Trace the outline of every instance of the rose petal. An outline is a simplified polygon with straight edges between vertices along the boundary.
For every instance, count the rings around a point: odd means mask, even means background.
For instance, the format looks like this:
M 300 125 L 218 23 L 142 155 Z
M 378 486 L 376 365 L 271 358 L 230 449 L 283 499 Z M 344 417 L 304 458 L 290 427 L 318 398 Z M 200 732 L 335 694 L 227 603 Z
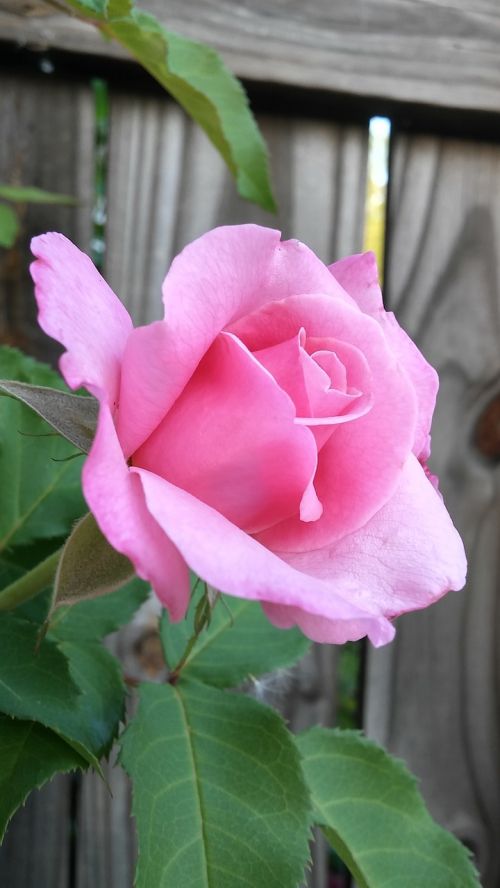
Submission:
M 117 432 L 124 453 L 127 458 L 144 442 L 159 424 L 189 378 L 195 367 L 189 366 L 183 374 L 179 363 L 180 350 L 169 329 L 162 320 L 133 330 L 127 341 L 123 357 L 120 385 L 119 407 L 116 419 Z
M 309 638 L 317 643 L 343 644 L 349 641 L 355 641 L 367 635 L 374 646 L 378 647 L 388 643 L 393 640 L 395 633 L 394 626 L 387 620 L 380 618 L 379 622 L 371 621 L 368 632 L 366 619 L 350 620 L 343 621 L 326 619 L 309 613 L 298 607 L 293 607 L 266 602 L 262 602 L 263 609 L 270 621 L 279 628 L 285 629 L 297 626 Z
M 332 338 L 325 339 L 311 338 L 305 343 L 310 356 L 304 356 L 304 368 L 312 411 L 310 425 L 317 425 L 322 419 L 328 424 L 336 424 L 356 419 L 366 414 L 371 408 L 373 402 L 372 391 L 372 373 L 363 352 L 357 346 Z M 327 387 L 315 385 L 311 370 L 321 369 L 331 379 L 331 386 Z M 338 378 L 338 370 L 339 362 L 344 371 L 345 379 L 340 390 L 334 384 Z
M 303 365 L 301 358 L 302 347 L 305 340 L 305 332 L 302 328 L 291 339 L 287 339 L 274 345 L 267 349 L 258 350 L 253 353 L 255 359 L 270 373 L 282 390 L 288 394 L 295 406 L 297 416 L 310 416 L 311 408 L 305 381 Z M 321 377 L 328 383 L 328 376 L 324 372 Z
M 387 312 L 379 319 L 387 340 L 391 345 L 396 356 L 413 384 L 418 404 L 418 415 L 412 451 L 423 463 L 430 457 L 430 431 L 439 385 L 439 377 L 434 368 L 428 363 L 412 340 L 400 326 L 393 313 Z
M 350 345 L 333 339 L 325 340 L 315 340 L 331 350 L 312 353 L 302 328 L 296 336 L 265 349 L 253 352 L 255 357 L 272 375 L 283 391 L 287 393 L 295 404 L 298 423 L 313 426 L 338 424 L 358 417 L 367 412 L 371 405 L 371 374 L 365 359 L 359 350 Z M 349 369 L 349 389 L 356 388 L 357 392 L 347 391 L 347 377 L 346 364 Z
M 344 290 L 329 273 L 328 269 L 308 247 L 296 240 L 280 242 L 280 232 L 251 224 L 216 228 L 188 245 L 174 260 L 164 282 L 163 291 L 166 321 L 172 329 L 184 335 L 190 329 L 196 337 L 205 339 L 204 351 L 219 331 L 270 302 L 282 299 L 294 294 L 319 292 L 333 295 L 350 301 Z
M 31 243 L 32 250 L 37 259 L 31 266 L 39 312 L 38 319 L 41 327 L 48 335 L 62 343 L 67 350 L 60 359 L 61 371 L 71 389 L 84 386 L 96 396 L 104 395 L 112 408 L 117 401 L 121 361 L 126 341 L 132 329 L 132 323 L 127 311 L 103 279 L 89 258 L 64 236 L 56 233 L 49 233 L 34 238 Z
M 331 387 L 340 392 L 347 392 L 347 372 L 345 364 L 340 360 L 336 351 L 309 348 L 308 354 L 315 360 L 304 365 L 309 368 L 314 367 L 322 369 L 328 380 L 328 385 L 325 390 Z M 334 343 L 333 348 L 336 348 L 338 344 L 334 339 L 328 342 Z M 363 362 L 367 368 L 366 361 Z M 367 372 L 369 373 L 368 367 Z
M 304 492 L 308 489 L 302 509 L 304 520 L 314 520 L 322 512 L 311 485 L 317 466 L 317 452 L 312 432 L 295 424 L 295 409 L 292 401 L 275 380 L 234 336 L 222 333 L 218 336 L 177 401 L 156 430 L 132 456 L 133 464 L 156 473 L 210 505 L 248 533 L 270 526 L 298 512 Z
M 324 508 L 322 517 L 313 524 L 303 524 L 298 519 L 291 519 L 260 534 L 259 540 L 274 551 L 303 551 L 324 546 L 363 526 L 387 501 L 394 492 L 413 442 L 416 417 L 416 400 L 414 390 L 386 342 L 379 326 L 373 319 L 346 303 L 331 297 L 309 295 L 293 297 L 267 307 L 265 311 L 254 315 L 250 348 L 255 340 L 261 344 L 267 331 L 281 329 L 283 339 L 303 325 L 311 337 L 333 338 L 348 342 L 365 356 L 372 378 L 372 406 L 369 412 L 354 421 L 339 425 L 321 451 L 315 481 L 315 489 Z
M 299 554 L 281 553 L 281 557 L 297 569 L 331 583 L 336 592 L 362 609 L 369 603 L 376 606 L 377 611 L 387 617 L 428 606 L 450 590 L 459 590 L 464 586 L 466 574 L 466 560 L 462 542 L 441 499 L 415 457 L 412 453 L 406 463 L 397 489 L 387 504 L 362 528 L 325 548 Z
M 130 559 L 139 575 L 150 582 L 161 601 L 169 610 L 172 620 L 180 620 L 184 615 L 189 602 L 189 573 L 183 558 L 146 508 L 143 490 L 138 478 L 131 473 L 124 459 L 116 434 L 109 407 L 105 403 L 100 410 L 98 427 L 92 448 L 83 468 L 83 488 L 86 500 L 101 530 L 113 547 Z
M 373 253 L 369 252 L 344 258 L 329 267 L 333 276 L 355 300 L 362 310 L 375 318 L 383 328 L 386 338 L 414 386 L 418 402 L 418 415 L 413 446 L 413 453 L 424 462 L 430 455 L 430 428 L 439 384 L 438 375 L 434 369 L 425 359 L 417 347 L 400 326 L 393 313 L 384 311 L 375 257 Z
M 280 242 L 280 232 L 254 225 L 242 225 L 217 228 L 190 244 L 174 260 L 164 282 L 165 322 L 136 330 L 129 341 L 123 363 L 118 424 L 120 439 L 127 455 L 137 449 L 160 422 L 185 386 L 199 362 L 221 330 L 230 327 L 271 300 L 281 299 L 293 293 L 325 292 L 347 301 L 352 301 L 330 274 L 326 266 L 304 245 L 296 241 Z M 144 405 L 140 412 L 137 404 Z
M 297 571 L 211 508 L 165 480 L 143 469 L 134 468 L 141 478 L 149 510 L 195 572 L 207 582 L 222 592 L 246 599 L 266 601 L 279 605 L 287 605 L 305 610 L 320 620 L 333 620 L 337 623 L 355 624 L 359 629 L 362 623 L 364 631 L 376 645 L 391 640 L 393 633 L 391 625 L 383 616 L 374 615 L 370 608 L 362 609 L 338 595 L 331 583 Z
M 348 256 L 328 266 L 330 272 L 347 293 L 351 296 L 362 311 L 375 317 L 379 314 L 384 312 L 383 300 L 379 282 L 378 272 L 375 254 L 370 251 L 364 253 Z

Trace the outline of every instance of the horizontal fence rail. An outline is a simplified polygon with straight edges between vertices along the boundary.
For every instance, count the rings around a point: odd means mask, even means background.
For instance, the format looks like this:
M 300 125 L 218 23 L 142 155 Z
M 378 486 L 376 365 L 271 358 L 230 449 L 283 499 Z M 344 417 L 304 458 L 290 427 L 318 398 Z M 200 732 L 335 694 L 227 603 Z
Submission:
M 351 96 L 366 96 L 452 108 L 498 112 L 500 105 L 500 67 L 498 63 L 498 47 L 500 40 L 500 11 L 496 0 L 455 0 L 446 4 L 436 0 L 335 0 L 310 0 L 306 3 L 286 0 L 271 4 L 264 0 L 172 0 L 167 5 L 161 0 L 138 0 L 137 5 L 155 14 L 171 30 L 208 43 L 221 52 L 232 70 L 244 78 L 323 90 L 333 90 Z M 41 0 L 0 0 L 0 33 L 7 39 L 40 46 L 119 56 L 121 51 L 112 44 L 105 43 L 94 28 L 53 12 L 55 8 Z

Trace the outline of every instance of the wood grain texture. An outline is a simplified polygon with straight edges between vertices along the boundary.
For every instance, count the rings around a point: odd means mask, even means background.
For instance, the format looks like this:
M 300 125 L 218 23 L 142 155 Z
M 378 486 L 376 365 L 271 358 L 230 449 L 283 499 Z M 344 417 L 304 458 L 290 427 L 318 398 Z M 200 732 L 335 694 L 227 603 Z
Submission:
M 221 159 L 204 134 L 171 101 L 155 98 L 147 99 L 112 93 L 110 127 L 106 278 L 128 307 L 137 323 L 145 323 L 162 316 L 161 284 L 172 258 L 189 242 L 216 225 L 252 222 L 282 229 L 284 237 L 299 237 L 327 261 L 361 248 L 366 178 L 367 132 L 364 128 L 316 121 L 258 116 L 270 149 L 272 170 L 279 206 L 278 216 L 267 213 L 239 198 L 232 179 Z
M 37 78 L 22 78 L 0 74 L 0 116 L 2 136 L 0 140 L 0 182 L 11 185 L 37 186 L 48 191 L 55 191 L 73 196 L 79 203 L 75 206 L 64 206 L 37 204 L 20 207 L 21 229 L 16 245 L 10 250 L 0 249 L 0 342 L 17 346 L 38 357 L 53 358 L 61 350 L 42 333 L 37 324 L 32 282 L 29 273 L 29 264 L 32 258 L 29 248 L 31 237 L 49 230 L 60 230 L 85 250 L 89 250 L 91 231 L 91 218 L 93 195 L 93 100 L 90 87 L 86 85 L 60 83 L 54 78 L 42 74 Z
M 104 765 L 105 782 L 93 772 L 82 776 L 76 827 L 77 832 L 75 888 L 132 888 L 134 876 L 137 847 L 134 821 L 131 816 L 131 792 L 130 781 L 122 769 L 116 766 L 114 761 Z
M 469 844 L 476 853 L 485 888 L 497 888 L 500 882 L 500 733 L 499 608 L 500 470 L 497 458 L 486 458 L 475 428 L 486 407 L 500 393 L 500 146 L 397 136 L 393 149 L 386 301 L 441 375 L 441 387 L 433 429 L 432 470 L 438 473 L 446 502 L 465 543 L 469 560 L 469 578 L 466 591 L 450 594 L 431 609 L 399 619 L 396 641 L 386 649 L 370 652 L 367 690 L 366 725 L 369 732 L 403 758 L 422 781 L 423 791 L 436 818 Z M 490 434 L 500 436 L 496 410 L 490 411 Z
M 360 127 L 342 127 L 322 122 L 263 118 L 262 123 L 271 148 L 280 209 L 278 220 L 239 199 L 224 164 L 204 135 L 170 101 L 112 94 L 109 178 L 106 274 L 139 323 L 161 316 L 160 285 L 171 258 L 185 243 L 217 224 L 250 221 L 281 227 L 287 236 L 296 235 L 309 243 L 326 260 L 361 248 L 362 240 L 367 142 L 367 132 Z M 27 214 L 18 268 L 25 267 L 28 236 L 45 228 L 60 228 L 86 249 L 90 238 L 92 117 L 91 99 L 86 88 L 65 87 L 52 81 L 4 80 L 2 99 L 12 141 L 1 156 L 1 180 L 57 189 L 84 196 L 78 209 L 35 207 Z M 79 783 L 74 850 L 76 888 L 127 888 L 132 885 L 135 838 L 129 811 L 129 783 L 122 771 L 115 769 L 108 772 L 113 798 L 99 778 L 86 774 Z M 293 726 L 298 730 L 318 721 L 331 725 L 335 707 L 334 648 L 316 648 L 305 662 L 278 688 L 279 701 Z M 32 352 L 37 348 L 31 311 L 31 284 L 16 277 L 16 301 L 7 290 L 4 304 L 14 315 L 8 326 Z M 129 672 L 139 656 L 139 677 L 149 676 L 151 650 L 143 654 L 136 631 L 122 634 L 114 645 Z M 10 831 L 11 857 L 20 855 L 17 835 L 23 836 L 24 821 L 19 814 Z M 320 846 L 316 853 L 315 888 L 324 885 L 326 849 Z M 36 830 L 44 827 L 47 812 L 41 803 L 35 810 Z M 47 339 L 39 339 L 43 358 L 49 356 Z M 141 629 L 148 640 L 152 629 L 147 621 Z M 61 146 L 55 142 L 54 133 L 66 133 Z M 62 874 L 60 888 L 69 888 L 69 883 Z M 83 163 L 78 177 L 76 171 L 80 155 Z M 31 851 L 23 866 L 31 867 Z M 68 838 L 63 854 L 70 853 Z M 19 161 L 13 166 L 12 151 Z
M 17 813 L 0 848 L 0 884 L 6 888 L 70 888 L 70 848 L 72 831 L 70 797 L 70 782 L 72 778 L 64 775 L 58 775 L 42 789 L 31 794 L 24 808 Z
M 232 70 L 244 78 L 341 92 L 352 95 L 379 97 L 449 107 L 498 112 L 500 105 L 500 64 L 498 50 L 500 35 L 500 11 L 496 0 L 369 0 L 309 0 L 305 3 L 294 0 L 277 0 L 270 4 L 264 0 L 169 0 L 139 0 L 138 5 L 154 13 L 172 30 L 208 43 L 220 51 Z M 106 44 L 92 27 L 72 20 L 63 15 L 46 15 L 50 8 L 40 0 L 0 0 L 0 35 L 4 38 L 41 47 L 55 46 L 77 51 L 119 56 L 121 52 L 114 45 Z
M 0 343 L 14 345 L 44 360 L 54 360 L 61 349 L 43 334 L 37 324 L 32 282 L 28 270 L 30 259 L 29 242 L 33 235 L 49 230 L 61 230 L 86 250 L 90 243 L 93 178 L 93 100 L 88 86 L 62 84 L 42 75 L 38 78 L 18 78 L 0 75 L 0 116 L 2 137 L 0 141 L 0 182 L 11 185 L 29 185 L 73 195 L 79 199 L 78 206 L 33 205 L 20 208 L 22 227 L 16 246 L 10 250 L 0 250 Z M 72 837 L 71 808 L 71 777 L 59 776 L 41 790 L 31 795 L 24 808 L 15 815 L 0 853 L 0 885 L 10 888 L 70 888 L 70 853 Z

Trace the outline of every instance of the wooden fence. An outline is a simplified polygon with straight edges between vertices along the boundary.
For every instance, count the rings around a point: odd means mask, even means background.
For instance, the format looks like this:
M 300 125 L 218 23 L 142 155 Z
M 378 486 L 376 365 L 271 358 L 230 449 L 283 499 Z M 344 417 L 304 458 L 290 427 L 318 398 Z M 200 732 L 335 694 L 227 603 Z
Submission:
M 43 358 L 56 356 L 36 326 L 31 284 L 27 274 L 29 236 L 48 229 L 62 230 L 86 251 L 92 241 L 94 198 L 94 99 L 90 76 L 101 75 L 108 79 L 110 111 L 105 276 L 140 324 L 160 315 L 160 283 L 171 258 L 188 241 L 217 224 L 250 221 L 271 225 L 306 242 L 326 261 L 363 248 L 369 115 L 389 111 L 392 121 L 385 280 L 386 302 L 441 374 L 441 393 L 434 426 L 432 465 L 468 550 L 471 574 L 466 591 L 449 595 L 433 609 L 399 619 L 397 639 L 389 648 L 369 652 L 363 697 L 365 729 L 403 758 L 418 775 L 433 814 L 474 849 L 485 888 L 500 887 L 500 760 L 498 559 L 500 526 L 500 171 L 500 16 L 494 0 L 454 0 L 446 5 L 428 0 L 275 2 L 168 2 L 170 27 L 218 46 L 235 71 L 246 78 L 269 146 L 280 209 L 277 219 L 238 199 L 230 176 L 205 136 L 170 102 L 89 28 L 33 3 L 0 2 L 0 182 L 31 184 L 76 195 L 77 207 L 32 206 L 25 210 L 22 237 L 16 249 L 0 255 L 0 338 Z M 0 884 L 8 888 L 124 888 L 132 886 L 135 840 L 129 814 L 129 788 L 120 771 L 108 770 L 113 797 L 95 777 L 55 779 L 17 815 L 0 855 Z M 283 705 L 293 725 L 335 721 L 337 648 L 316 648 L 290 683 Z M 112 642 L 139 673 L 155 666 L 148 629 L 138 626 Z M 317 888 L 328 885 L 324 853 L 320 850 L 313 880 Z M 161 17 L 164 3 L 144 3 Z

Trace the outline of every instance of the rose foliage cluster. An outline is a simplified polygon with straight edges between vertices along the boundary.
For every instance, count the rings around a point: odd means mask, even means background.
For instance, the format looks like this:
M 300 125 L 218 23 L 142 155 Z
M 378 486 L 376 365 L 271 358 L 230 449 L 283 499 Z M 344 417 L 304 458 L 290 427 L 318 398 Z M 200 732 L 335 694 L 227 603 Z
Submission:
M 463 547 L 428 468 L 430 426 L 437 390 L 437 375 L 383 305 L 372 255 L 352 256 L 327 267 L 299 241 L 282 242 L 277 231 L 249 225 L 211 230 L 176 257 L 163 285 L 164 319 L 135 329 L 127 312 L 89 260 L 61 234 L 35 237 L 32 269 L 41 328 L 65 347 L 59 366 L 69 387 L 91 395 L 71 394 L 54 372 L 10 349 L 0 349 L 0 401 L 0 475 L 3 509 L 0 518 L 0 835 L 29 792 L 59 771 L 97 769 L 118 739 L 121 766 L 131 776 L 139 842 L 137 888 L 249 884 L 291 888 L 304 882 L 312 825 L 319 825 L 360 886 L 467 888 L 480 884 L 464 847 L 430 819 L 413 780 L 401 764 L 356 732 L 314 728 L 294 737 L 276 712 L 250 695 L 226 692 L 299 660 L 312 640 L 337 644 L 367 636 L 377 646 L 392 640 L 396 615 L 425 606 L 465 582 Z M 165 661 L 164 682 L 140 682 L 137 714 L 127 722 L 124 709 L 125 689 L 121 666 L 102 644 L 103 637 L 129 621 L 152 587 L 164 608 L 159 630 Z M 47 421 L 63 438 L 48 434 Z

